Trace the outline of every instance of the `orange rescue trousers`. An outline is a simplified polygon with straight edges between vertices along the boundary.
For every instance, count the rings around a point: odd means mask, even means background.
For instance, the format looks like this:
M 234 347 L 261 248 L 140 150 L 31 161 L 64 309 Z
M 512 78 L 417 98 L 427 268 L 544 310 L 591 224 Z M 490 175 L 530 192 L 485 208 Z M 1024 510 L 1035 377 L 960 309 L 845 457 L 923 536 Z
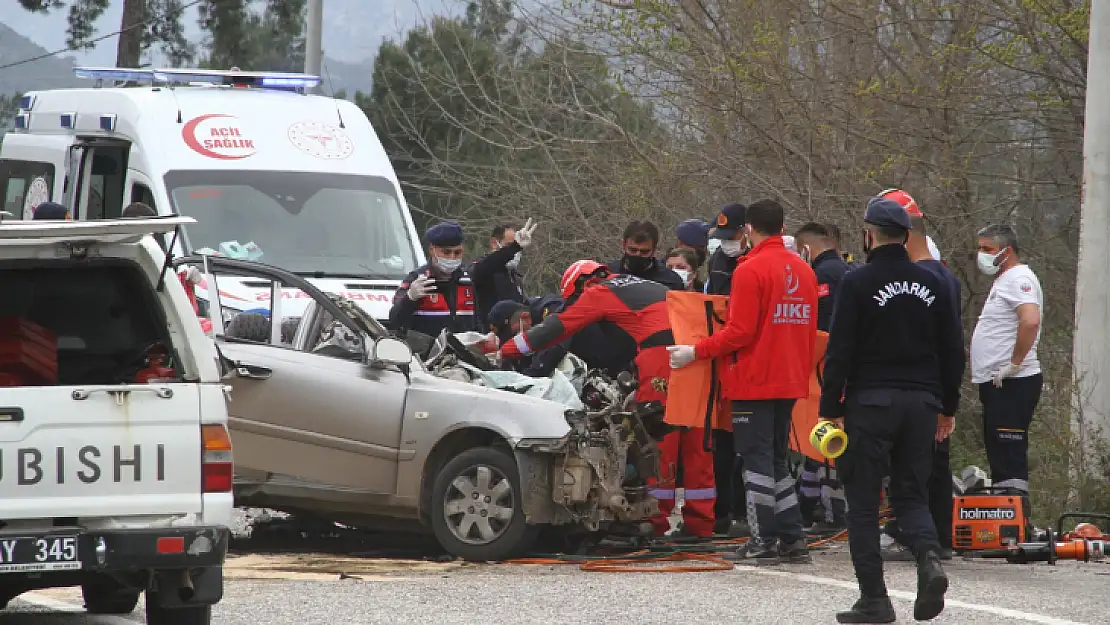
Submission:
M 682 482 L 685 502 L 682 508 L 683 524 L 687 533 L 702 537 L 712 536 L 714 527 L 714 508 L 716 496 L 713 468 L 713 454 L 704 447 L 705 430 L 701 428 L 683 428 L 667 434 L 659 445 L 661 454 L 659 480 L 649 480 L 649 493 L 658 500 L 661 513 L 651 519 L 656 535 L 661 535 L 670 529 L 668 518 L 675 506 L 678 467 L 681 462 Z

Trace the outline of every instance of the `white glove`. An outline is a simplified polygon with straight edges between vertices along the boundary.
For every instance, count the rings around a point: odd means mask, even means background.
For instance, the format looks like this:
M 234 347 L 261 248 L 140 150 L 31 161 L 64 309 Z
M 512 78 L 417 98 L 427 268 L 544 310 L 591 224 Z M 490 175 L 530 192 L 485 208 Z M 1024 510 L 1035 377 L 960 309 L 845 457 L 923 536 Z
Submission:
M 667 347 L 670 357 L 670 365 L 672 369 L 680 369 L 690 364 L 696 360 L 696 356 L 695 347 L 691 345 L 675 345 Z
M 523 248 L 526 248 L 531 245 L 533 233 L 538 226 L 538 222 L 533 224 L 533 220 L 530 217 L 526 222 L 523 228 L 516 232 L 514 240 Z
M 192 265 L 186 267 L 183 273 L 186 280 L 191 284 L 195 285 L 200 283 L 203 277 L 199 269 Z
M 407 293 L 408 298 L 415 302 L 436 291 L 436 285 L 428 275 L 420 275 L 411 283 Z
M 994 387 L 995 386 L 1000 388 L 1003 384 L 1003 380 L 1011 377 L 1015 374 L 1020 371 L 1021 367 L 1020 365 L 1015 365 L 1009 362 L 992 375 Z

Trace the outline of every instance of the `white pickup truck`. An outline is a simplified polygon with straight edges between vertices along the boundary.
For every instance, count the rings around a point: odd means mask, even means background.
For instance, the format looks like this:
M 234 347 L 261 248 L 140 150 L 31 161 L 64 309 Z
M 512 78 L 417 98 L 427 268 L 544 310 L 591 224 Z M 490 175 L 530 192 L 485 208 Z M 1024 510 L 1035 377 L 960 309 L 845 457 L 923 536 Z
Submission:
M 146 593 L 146 622 L 152 625 L 209 625 L 212 605 L 223 597 L 223 569 L 232 512 L 232 460 L 224 393 L 215 346 L 203 334 L 185 292 L 151 234 L 172 235 L 178 227 L 195 221 L 187 216 L 95 221 L 0 221 L 0 433 L 0 607 L 30 589 L 81 585 L 89 613 L 124 614 L 134 611 L 140 593 Z

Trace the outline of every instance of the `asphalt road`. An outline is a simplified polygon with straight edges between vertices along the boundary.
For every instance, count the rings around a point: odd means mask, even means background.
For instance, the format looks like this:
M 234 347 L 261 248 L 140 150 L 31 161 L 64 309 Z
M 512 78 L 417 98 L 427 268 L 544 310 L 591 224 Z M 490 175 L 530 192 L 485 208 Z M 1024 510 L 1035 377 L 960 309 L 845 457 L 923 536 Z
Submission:
M 836 623 L 832 613 L 851 604 L 857 596 L 847 554 L 841 548 L 817 554 L 813 565 L 760 568 L 743 567 L 715 573 L 614 573 L 582 572 L 575 565 L 545 566 L 473 565 L 355 559 L 332 556 L 243 556 L 232 558 L 224 600 L 216 607 L 214 623 L 221 625 L 302 625 L 307 623 L 358 624 L 419 622 L 424 624 L 525 623 L 575 624 L 654 623 L 718 623 L 809 624 Z M 1110 622 L 1106 597 L 1110 565 L 1072 563 L 1024 565 L 956 560 L 947 567 L 953 582 L 947 609 L 934 623 L 967 625 L 1009 623 L 1040 623 L 1048 625 L 1100 624 Z M 80 592 L 66 589 L 31 593 L 16 601 L 0 617 L 0 625 L 130 625 L 143 622 L 140 611 L 128 617 L 90 617 L 80 613 Z M 886 576 L 901 622 L 911 622 L 915 572 L 911 563 L 891 563 Z M 340 579 L 338 571 L 346 571 L 359 579 Z

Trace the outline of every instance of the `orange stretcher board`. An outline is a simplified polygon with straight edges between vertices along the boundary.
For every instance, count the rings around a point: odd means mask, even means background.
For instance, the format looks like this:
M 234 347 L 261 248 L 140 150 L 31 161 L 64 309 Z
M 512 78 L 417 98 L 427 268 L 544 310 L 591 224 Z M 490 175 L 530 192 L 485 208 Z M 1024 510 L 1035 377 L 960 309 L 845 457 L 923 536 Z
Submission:
M 709 401 L 712 393 L 715 407 L 710 417 L 713 428 L 732 430 L 727 405 L 711 387 L 715 366 L 719 374 L 724 364 L 718 361 L 699 360 L 683 368 L 672 370 L 668 384 L 667 401 L 664 421 L 671 425 L 686 427 L 705 427 Z M 668 291 L 667 296 L 668 313 L 676 345 L 694 345 L 722 328 L 727 317 L 728 296 L 714 295 L 683 291 Z
M 810 442 L 810 433 L 817 423 L 819 406 L 824 358 L 828 340 L 828 334 L 823 331 L 818 331 L 814 351 L 814 365 L 809 384 L 809 396 L 796 402 L 792 416 L 792 431 L 790 437 L 790 447 L 796 451 L 810 458 L 822 463 L 827 462 L 832 466 L 835 461 L 825 458 Z

